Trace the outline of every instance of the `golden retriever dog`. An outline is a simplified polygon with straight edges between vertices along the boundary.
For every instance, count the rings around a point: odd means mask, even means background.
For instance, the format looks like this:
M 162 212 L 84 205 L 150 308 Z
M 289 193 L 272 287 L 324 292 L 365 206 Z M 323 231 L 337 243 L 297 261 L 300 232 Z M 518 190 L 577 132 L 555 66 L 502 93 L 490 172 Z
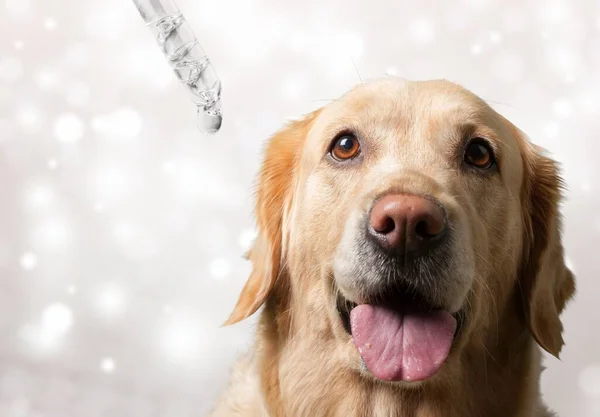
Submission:
M 282 129 L 269 140 L 258 183 L 256 210 L 258 236 L 248 255 L 254 268 L 226 325 L 248 318 L 262 306 L 255 346 L 235 367 L 230 384 L 213 411 L 213 416 L 316 417 L 320 416 L 501 417 L 540 417 L 553 415 L 541 401 L 540 384 L 542 349 L 557 357 L 563 345 L 560 314 L 575 291 L 574 276 L 564 263 L 560 218 L 561 180 L 556 163 L 528 140 L 523 133 L 472 93 L 448 81 L 410 82 L 390 77 L 363 83 L 335 101 Z

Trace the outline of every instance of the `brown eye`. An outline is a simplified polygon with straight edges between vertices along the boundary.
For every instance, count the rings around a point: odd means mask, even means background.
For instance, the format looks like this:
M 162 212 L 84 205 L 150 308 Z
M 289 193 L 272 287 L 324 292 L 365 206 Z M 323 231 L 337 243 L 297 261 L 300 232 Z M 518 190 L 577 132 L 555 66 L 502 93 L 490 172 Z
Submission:
M 468 145 L 465 151 L 464 159 L 466 163 L 480 169 L 487 169 L 493 166 L 495 163 L 493 152 L 489 144 L 482 139 L 477 138 L 471 141 Z
M 358 140 L 354 135 L 346 134 L 336 139 L 331 150 L 331 155 L 337 160 L 341 161 L 350 159 L 357 156 L 360 151 L 360 145 Z

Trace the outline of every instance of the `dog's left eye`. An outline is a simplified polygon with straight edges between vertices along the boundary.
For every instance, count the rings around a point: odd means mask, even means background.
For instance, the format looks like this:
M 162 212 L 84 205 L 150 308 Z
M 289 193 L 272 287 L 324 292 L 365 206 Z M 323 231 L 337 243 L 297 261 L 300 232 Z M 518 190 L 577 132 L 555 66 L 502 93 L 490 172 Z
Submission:
M 335 140 L 331 149 L 330 153 L 335 160 L 342 161 L 347 160 L 356 157 L 360 152 L 360 144 L 358 140 L 354 135 L 348 134 L 344 134 Z

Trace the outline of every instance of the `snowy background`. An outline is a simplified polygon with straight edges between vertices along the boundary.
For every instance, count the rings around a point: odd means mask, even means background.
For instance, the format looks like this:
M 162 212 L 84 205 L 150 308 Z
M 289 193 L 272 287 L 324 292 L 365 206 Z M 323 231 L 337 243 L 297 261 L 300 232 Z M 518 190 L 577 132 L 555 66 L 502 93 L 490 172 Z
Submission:
M 597 165 L 600 110 L 600 2 L 589 0 L 512 1 L 470 0 L 448 2 L 412 1 L 307 0 L 300 2 L 268 0 L 179 0 L 179 4 L 223 80 L 224 125 L 217 137 L 203 137 L 196 131 L 194 109 L 130 0 L 1 0 L 0 19 L 0 417 L 202 417 L 225 384 L 232 359 L 248 346 L 254 319 L 232 328 L 218 328 L 231 310 L 250 268 L 240 256 L 253 238 L 251 186 L 259 164 L 262 141 L 284 122 L 337 97 L 362 79 L 394 73 L 414 80 L 441 77 L 456 81 L 475 91 L 563 162 L 570 191 L 564 208 L 567 252 L 578 277 L 579 296 L 565 314 L 567 344 L 562 362 L 548 358 L 542 384 L 545 398 L 562 416 L 600 416 L 600 328 L 599 299 L 600 178 Z

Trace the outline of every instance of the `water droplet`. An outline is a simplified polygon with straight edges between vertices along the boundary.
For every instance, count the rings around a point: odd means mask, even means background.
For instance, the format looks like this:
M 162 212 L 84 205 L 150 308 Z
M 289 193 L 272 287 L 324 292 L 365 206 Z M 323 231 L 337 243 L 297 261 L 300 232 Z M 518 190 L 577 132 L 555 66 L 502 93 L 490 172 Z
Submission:
M 197 126 L 201 133 L 206 134 L 212 134 L 217 133 L 220 129 L 222 122 L 222 114 L 220 108 L 205 109 L 199 106 L 197 113 Z

